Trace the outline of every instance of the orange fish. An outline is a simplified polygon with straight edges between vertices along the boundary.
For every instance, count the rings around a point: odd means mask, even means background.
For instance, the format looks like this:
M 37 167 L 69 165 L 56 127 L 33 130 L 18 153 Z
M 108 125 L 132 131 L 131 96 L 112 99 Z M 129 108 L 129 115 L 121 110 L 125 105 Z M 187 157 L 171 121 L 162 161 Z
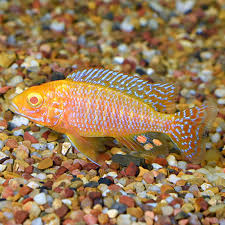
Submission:
M 202 136 L 205 129 L 215 116 L 216 112 L 215 107 L 207 105 L 192 108 L 173 114 L 165 114 L 167 110 L 175 107 L 175 100 L 177 92 L 174 84 L 164 83 L 156 83 L 152 84 L 138 76 L 133 76 L 104 69 L 93 68 L 89 69 L 79 70 L 68 76 L 65 80 L 54 81 L 37 86 L 31 87 L 15 97 L 12 101 L 12 110 L 38 124 L 46 126 L 58 132 L 65 133 L 75 148 L 76 148 L 94 162 L 98 164 L 98 160 L 99 150 L 103 150 L 102 137 L 112 137 L 116 139 L 130 150 L 137 152 L 147 152 L 151 150 L 154 143 L 145 146 L 144 144 L 149 132 L 160 132 L 169 136 L 173 142 L 177 145 L 185 159 L 195 162 L 199 162 L 203 159 L 205 148 L 202 144 Z

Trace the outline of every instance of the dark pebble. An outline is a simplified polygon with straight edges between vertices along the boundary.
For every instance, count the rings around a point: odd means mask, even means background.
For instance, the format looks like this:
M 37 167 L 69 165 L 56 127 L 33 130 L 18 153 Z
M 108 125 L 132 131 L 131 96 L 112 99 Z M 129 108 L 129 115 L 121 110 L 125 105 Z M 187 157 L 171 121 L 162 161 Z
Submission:
M 135 157 L 130 155 L 126 155 L 116 154 L 112 156 L 112 161 L 118 163 L 124 167 L 126 167 L 131 163 L 129 162 L 133 162 L 136 166 L 141 166 L 145 168 L 146 166 L 145 160 L 142 158 Z
M 179 212 L 175 217 L 175 220 L 187 219 L 189 216 L 188 214 L 183 211 Z
M 103 199 L 101 198 L 97 198 L 96 200 L 95 198 L 93 204 L 96 205 L 98 204 L 103 205 Z
M 147 73 L 143 70 L 144 69 L 138 68 L 136 69 L 136 73 L 140 74 L 138 75 L 143 75 Z
M 87 187 L 91 187 L 95 188 L 98 187 L 99 183 L 94 181 L 92 181 L 84 185 L 85 189 Z
M 113 181 L 107 178 L 100 178 L 98 182 L 99 184 L 103 184 L 101 183 L 108 185 L 108 186 L 114 183 L 113 182 Z
M 64 74 L 63 74 L 59 72 L 53 72 L 51 76 L 51 81 L 61 80 L 65 79 L 65 78 Z
M 122 214 L 126 212 L 127 208 L 128 207 L 124 204 L 122 204 L 117 202 L 113 204 L 111 208 L 114 209 L 118 210 L 119 214 Z

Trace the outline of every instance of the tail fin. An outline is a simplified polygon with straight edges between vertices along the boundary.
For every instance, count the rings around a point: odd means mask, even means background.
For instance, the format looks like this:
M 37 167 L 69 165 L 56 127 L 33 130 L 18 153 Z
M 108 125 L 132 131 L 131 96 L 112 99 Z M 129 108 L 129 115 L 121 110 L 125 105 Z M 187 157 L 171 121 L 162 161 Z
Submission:
M 215 105 L 209 102 L 208 104 L 197 107 L 191 108 L 175 114 L 175 118 L 172 125 L 172 128 L 169 135 L 173 142 L 177 145 L 180 150 L 182 154 L 187 160 L 197 163 L 201 162 L 204 158 L 205 151 L 205 147 L 203 142 L 202 137 L 206 129 L 208 129 L 215 118 L 217 114 L 217 109 Z

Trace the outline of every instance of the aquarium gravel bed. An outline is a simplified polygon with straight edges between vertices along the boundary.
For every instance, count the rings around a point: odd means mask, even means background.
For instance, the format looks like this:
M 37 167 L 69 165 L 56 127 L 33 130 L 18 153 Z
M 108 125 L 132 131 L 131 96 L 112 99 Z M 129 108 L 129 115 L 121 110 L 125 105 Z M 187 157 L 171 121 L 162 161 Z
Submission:
M 0 4 L 0 224 L 9 225 L 19 224 L 32 225 L 74 225 L 112 224 L 125 225 L 179 224 L 208 225 L 214 224 L 225 225 L 225 53 L 225 1 L 221 0 L 173 0 L 130 1 L 114 0 L 80 1 L 55 1 L 45 0 L 23 1 L 12 1 L 2 0 Z M 11 99 L 28 87 L 50 81 L 63 79 L 76 68 L 93 65 L 116 70 L 126 73 L 138 74 L 150 82 L 166 81 L 176 83 L 179 89 L 176 108 L 182 110 L 191 106 L 198 106 L 208 99 L 218 106 L 218 115 L 205 137 L 206 151 L 205 159 L 199 164 L 183 161 L 180 155 L 171 148 L 170 155 L 163 157 L 153 157 L 147 160 L 143 158 L 126 154 L 123 148 L 114 144 L 108 147 L 108 151 L 100 156 L 106 161 L 100 168 L 74 149 L 64 135 L 54 132 L 46 127 L 38 126 L 22 116 L 13 114 L 9 109 Z

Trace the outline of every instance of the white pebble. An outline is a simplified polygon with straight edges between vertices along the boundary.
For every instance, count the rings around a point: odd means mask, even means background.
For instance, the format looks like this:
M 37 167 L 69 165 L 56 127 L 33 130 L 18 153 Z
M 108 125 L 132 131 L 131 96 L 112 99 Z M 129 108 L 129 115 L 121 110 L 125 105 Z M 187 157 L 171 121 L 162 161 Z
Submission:
M 35 148 L 37 150 L 46 150 L 47 146 L 47 144 L 43 143 L 39 144 L 41 143 L 33 143 L 35 144 L 31 144 L 31 147 Z
M 29 57 L 26 57 L 24 61 L 21 65 L 21 67 L 23 67 L 27 69 L 34 68 L 35 67 L 39 67 L 39 64 L 37 60 L 32 56 L 27 56 Z
M 217 143 L 220 139 L 220 134 L 218 133 L 216 133 L 212 135 L 211 138 L 211 139 L 213 143 Z
M 123 52 L 121 53 L 127 52 L 128 48 L 126 44 L 120 44 L 118 47 L 118 51 Z
M 49 150 L 53 150 L 55 146 L 55 144 L 53 143 L 47 143 L 47 147 Z
M 122 64 L 124 61 L 124 57 L 119 56 L 115 56 L 113 59 L 113 62 L 117 64 Z
M 147 75 L 149 75 L 149 76 L 153 74 L 154 74 L 155 71 L 153 70 L 155 69 L 149 68 L 146 70 Z
M 172 174 L 168 177 L 168 181 L 174 184 L 176 184 L 177 180 L 178 181 L 182 179 L 178 177 L 174 174 Z
M 57 32 L 63 32 L 65 28 L 65 24 L 63 22 L 53 21 L 50 26 L 51 29 Z
M 7 165 L 0 164 L 0 172 L 2 172 L 6 169 Z
M 24 134 L 24 130 L 22 129 L 17 129 L 19 130 L 15 130 L 13 133 L 14 136 L 23 136 Z
M 32 219 L 31 225 L 43 225 L 42 220 L 40 217 L 35 218 L 33 221 Z
M 178 164 L 177 165 L 177 161 L 175 157 L 176 156 L 170 155 L 167 157 L 168 164 L 171 166 L 175 166 L 176 168 Z
M 29 187 L 33 189 L 35 189 L 39 187 L 39 184 L 33 181 L 31 181 L 26 185 Z
M 169 206 L 164 206 L 161 208 L 162 212 L 162 213 L 164 216 L 168 216 L 172 215 L 173 211 L 173 207 L 172 207 L 168 205 Z
M 41 180 L 45 180 L 47 177 L 45 173 L 40 173 L 36 175 L 36 179 L 37 178 Z
M 16 85 L 22 82 L 23 82 L 23 80 L 22 76 L 16 75 L 18 76 L 14 76 L 7 84 L 9 86 L 15 87 Z
M 194 197 L 195 196 L 191 193 L 187 193 L 185 196 L 185 200 L 186 198 L 188 201 L 189 198 L 193 199 Z
M 193 8 L 195 4 L 195 0 L 191 0 L 181 1 L 177 0 L 176 3 L 176 10 L 180 13 L 185 13 L 192 9 Z
M 131 223 L 131 215 L 127 214 L 120 214 L 117 218 L 117 224 L 120 225 L 130 225 Z
M 201 188 L 203 191 L 207 190 L 207 189 L 212 187 L 212 185 L 207 183 L 203 183 L 201 186 Z
M 187 166 L 187 162 L 183 161 L 178 161 L 178 165 L 177 165 L 179 169 L 186 170 Z
M 156 163 L 152 163 L 153 169 L 157 170 L 163 168 L 162 166 Z
M 70 199 L 62 199 L 62 202 L 67 205 L 72 205 L 72 203 Z
M 212 76 L 212 71 L 210 70 L 202 70 L 199 74 L 200 79 L 204 82 L 210 82 L 211 81 L 213 77 Z
M 122 30 L 126 32 L 131 32 L 134 28 L 134 26 L 130 23 L 129 19 L 124 19 L 120 26 L 121 30 Z
M 220 98 L 223 97 L 225 97 L 225 87 L 223 88 L 219 88 L 215 90 L 215 95 Z
M 29 124 L 29 120 L 26 118 L 18 115 L 14 115 L 13 119 L 12 119 L 11 123 L 17 127 L 19 127 L 23 125 L 27 126 Z
M 217 100 L 217 103 L 220 105 L 225 105 L 225 98 L 221 98 Z
M 39 205 L 43 205 L 47 203 L 47 198 L 45 193 L 40 193 L 34 196 L 34 201 Z
M 0 151 L 3 147 L 4 145 L 4 142 L 0 140 Z M 0 156 L 1 158 L 1 154 Z
M 72 146 L 70 142 L 64 142 L 62 145 L 62 150 L 61 151 L 62 155 L 66 155 L 68 151 L 71 147 Z
M 111 210 L 108 210 L 107 214 L 109 217 L 110 218 L 115 218 L 118 214 L 118 210 L 114 209 L 109 209 Z

